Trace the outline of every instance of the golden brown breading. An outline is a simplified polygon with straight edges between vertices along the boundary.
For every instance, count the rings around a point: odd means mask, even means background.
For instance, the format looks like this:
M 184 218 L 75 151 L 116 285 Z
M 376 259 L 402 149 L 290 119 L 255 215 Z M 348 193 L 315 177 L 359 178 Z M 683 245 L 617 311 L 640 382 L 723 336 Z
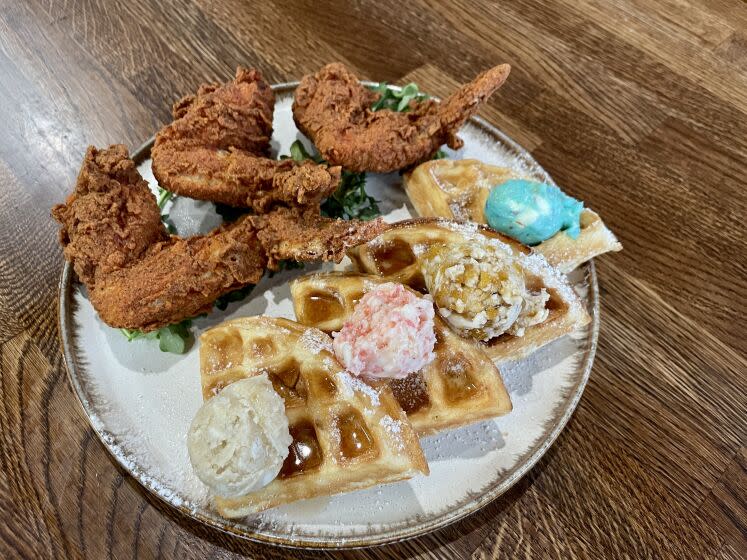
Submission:
M 325 160 L 354 172 L 389 172 L 408 167 L 430 158 L 444 143 L 455 150 L 463 144 L 455 134 L 482 102 L 503 84 L 511 68 L 505 63 L 484 72 L 440 104 L 432 100 L 411 103 L 409 112 L 396 112 L 386 109 L 371 111 L 370 106 L 379 99 L 379 95 L 368 89 L 341 63 L 333 63 L 322 68 L 317 74 L 305 76 L 296 90 L 293 107 L 294 119 L 299 129 L 310 137 Z
M 113 326 L 150 331 L 210 311 L 215 300 L 221 295 L 259 281 L 263 274 L 267 259 L 251 222 L 245 218 L 205 235 L 182 239 L 175 236 L 168 241 L 153 245 L 142 259 L 128 267 L 113 271 L 99 280 L 90 294 L 91 301 L 103 321 Z
M 79 278 L 90 287 L 94 284 L 97 276 L 128 265 L 141 257 L 150 246 L 157 242 L 169 239 L 154 196 L 138 172 L 134 163 L 128 157 L 127 149 L 121 145 L 114 145 L 101 151 L 89 146 L 82 164 L 74 191 L 63 204 L 56 205 L 52 210 L 52 215 L 61 225 L 59 236 L 66 258 L 72 262 Z
M 268 158 L 275 96 L 257 70 L 249 70 L 239 67 L 234 81 L 223 84 L 202 85 L 195 96 L 189 96 L 175 104 L 173 111 L 175 120 L 158 132 L 152 153 L 154 174 L 162 187 L 181 195 L 265 212 L 274 204 L 307 204 L 320 201 L 334 191 L 339 183 L 340 169 L 317 165 L 312 162 L 298 164 L 291 160 L 277 161 Z
M 371 239 L 385 227 L 381 222 L 344 222 L 320 218 L 318 203 L 307 207 L 277 208 L 262 216 L 246 216 L 232 224 L 225 225 L 208 234 L 184 239 L 166 234 L 155 199 L 122 145 L 116 145 L 104 150 L 88 149 L 75 190 L 66 203 L 55 207 L 52 215 L 62 224 L 60 236 L 65 255 L 88 288 L 91 301 L 103 321 L 114 327 L 151 331 L 210 310 L 215 299 L 224 294 L 259 281 L 267 265 L 274 266 L 279 259 L 314 260 L 340 259 L 346 247 Z
M 329 168 L 307 161 L 300 165 L 289 159 L 279 161 L 249 155 L 239 150 L 217 151 L 205 148 L 192 148 L 183 151 L 166 150 L 154 151 L 153 170 L 160 184 L 169 190 L 193 198 L 212 201 L 238 207 L 248 207 L 257 212 L 265 212 L 276 203 L 305 205 L 319 202 L 335 191 L 340 181 L 340 167 Z
M 361 244 L 373 238 L 385 230 L 388 225 L 380 218 L 367 222 L 351 221 L 321 217 L 318 208 L 312 207 L 307 209 L 297 209 L 279 208 L 268 214 L 250 217 L 258 232 L 258 236 L 267 253 L 270 268 L 279 260 L 312 261 L 340 261 L 348 248 Z

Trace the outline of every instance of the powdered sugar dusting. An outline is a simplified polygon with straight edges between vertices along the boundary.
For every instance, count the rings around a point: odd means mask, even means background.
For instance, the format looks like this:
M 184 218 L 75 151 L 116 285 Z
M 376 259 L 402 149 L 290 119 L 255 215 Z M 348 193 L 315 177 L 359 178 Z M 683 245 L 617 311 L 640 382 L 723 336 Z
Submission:
M 419 257 L 425 253 L 429 249 L 429 245 L 424 243 L 414 243 L 412 246 L 413 253 L 418 257 Z
M 478 225 L 473 222 L 459 222 L 455 221 L 445 220 L 439 223 L 450 230 L 461 234 L 469 237 L 474 235 L 478 233 L 479 229 Z
M 317 355 L 323 351 L 333 353 L 332 341 L 328 335 L 317 329 L 311 328 L 307 328 L 299 338 L 299 343 L 313 355 Z
M 549 264 L 544 257 L 538 253 L 533 253 L 526 255 L 520 255 L 519 260 L 524 268 L 531 273 L 541 277 L 546 286 L 556 291 L 564 302 L 578 311 L 581 307 L 581 303 L 576 293 L 564 275 Z
M 375 389 L 361 380 L 344 370 L 340 370 L 336 375 L 339 387 L 343 396 L 348 399 L 354 398 L 355 391 L 361 393 L 367 397 L 372 406 L 376 407 L 380 406 L 379 394 Z
M 380 420 L 380 423 L 391 439 L 399 450 L 404 450 L 405 446 L 402 436 L 402 427 L 400 422 L 387 415 L 383 415 Z

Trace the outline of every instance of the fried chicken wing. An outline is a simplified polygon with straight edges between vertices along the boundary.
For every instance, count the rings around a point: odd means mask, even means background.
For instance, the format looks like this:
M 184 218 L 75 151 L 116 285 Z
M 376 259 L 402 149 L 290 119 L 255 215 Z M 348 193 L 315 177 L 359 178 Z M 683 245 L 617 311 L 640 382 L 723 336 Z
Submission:
M 511 68 L 506 63 L 485 71 L 441 103 L 430 100 L 411 103 L 409 112 L 396 112 L 386 109 L 372 112 L 371 107 L 380 96 L 362 85 L 355 76 L 341 63 L 333 63 L 324 67 L 314 75 L 305 76 L 296 90 L 293 107 L 294 119 L 299 129 L 310 137 L 325 160 L 354 172 L 390 172 L 414 165 L 431 157 L 443 143 L 457 150 L 463 143 L 456 135 L 457 131 L 476 110 L 479 105 L 504 83 Z
M 152 245 L 144 257 L 131 266 L 113 271 L 100 279 L 89 293 L 91 301 L 103 321 L 113 326 L 150 331 L 210 311 L 215 300 L 221 295 L 259 281 L 268 262 L 252 222 L 245 218 L 239 221 L 205 235 L 182 239 L 174 236 L 170 240 Z
M 321 166 L 309 161 L 299 164 L 289 160 L 276 161 L 268 158 L 275 96 L 257 70 L 249 70 L 239 67 L 234 80 L 225 84 L 209 84 L 201 86 L 196 95 L 183 98 L 173 108 L 174 121 L 157 134 L 152 153 L 154 175 L 163 188 L 188 197 L 240 207 L 248 207 L 257 212 L 265 212 L 275 204 L 314 204 L 335 191 L 340 179 L 340 168 Z
M 51 213 L 61 225 L 60 238 L 66 258 L 71 261 L 80 279 L 88 288 L 91 301 L 103 321 L 112 326 L 150 331 L 208 311 L 217 297 L 234 290 L 258 282 L 267 266 L 273 267 L 279 259 L 291 258 L 304 261 L 340 259 L 346 247 L 369 240 L 385 228 L 383 222 L 345 222 L 320 218 L 318 205 L 279 207 L 262 216 L 246 216 L 231 224 L 225 225 L 206 235 L 183 238 L 168 235 L 162 223 L 156 200 L 122 145 L 116 145 L 104 150 L 88 148 L 74 192 L 65 203 L 55 207 Z
M 169 239 L 154 196 L 138 172 L 134 163 L 128 157 L 127 149 L 121 145 L 114 145 L 104 151 L 89 147 L 81 167 L 74 192 L 70 195 L 64 204 L 56 205 L 52 210 L 52 215 L 62 226 L 59 233 L 60 242 L 64 248 L 65 257 L 72 262 L 79 278 L 89 287 L 93 285 L 98 274 L 105 274 L 128 265 L 141 257 L 152 244 Z
M 340 261 L 348 248 L 364 243 L 384 231 L 387 226 L 381 219 L 365 222 L 354 220 L 331 219 L 320 216 L 318 208 L 297 209 L 280 208 L 268 214 L 250 217 L 258 232 L 258 236 L 268 255 L 270 266 L 280 260 L 311 261 Z

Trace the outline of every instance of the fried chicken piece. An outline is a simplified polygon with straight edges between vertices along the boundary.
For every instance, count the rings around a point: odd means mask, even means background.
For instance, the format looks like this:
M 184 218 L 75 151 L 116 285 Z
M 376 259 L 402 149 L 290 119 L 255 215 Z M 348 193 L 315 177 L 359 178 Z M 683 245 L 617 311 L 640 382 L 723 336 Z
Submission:
M 431 100 L 411 103 L 409 112 L 396 112 L 386 109 L 374 112 L 370 108 L 381 96 L 367 88 L 341 63 L 333 63 L 324 67 L 314 75 L 305 76 L 296 90 L 293 107 L 294 119 L 299 129 L 310 137 L 325 160 L 351 171 L 391 172 L 411 166 L 431 158 L 443 143 L 454 149 L 461 147 L 463 142 L 455 135 L 467 119 L 476 112 L 479 105 L 505 82 L 511 66 L 503 64 L 486 71 L 458 90 L 441 104 Z
M 102 151 L 89 146 L 80 171 L 75 189 L 64 204 L 56 205 L 52 210 L 52 215 L 62 226 L 58 235 L 66 258 L 73 263 L 78 277 L 89 287 L 93 286 L 97 276 L 126 266 L 140 258 L 150 246 L 169 237 L 161 219 L 160 211 L 146 181 L 142 179 L 123 145 L 115 145 Z
M 244 218 L 239 221 L 205 235 L 182 239 L 175 236 L 168 241 L 154 244 L 142 259 L 131 266 L 114 271 L 100 279 L 89 293 L 91 301 L 103 321 L 112 326 L 149 331 L 210 311 L 215 300 L 221 295 L 259 281 L 263 275 L 267 260 L 264 249 L 257 237 L 255 228 L 248 219 Z
M 263 216 L 246 216 L 231 224 L 225 225 L 206 235 L 183 238 L 168 235 L 162 223 L 156 200 L 137 171 L 124 146 L 116 145 L 104 150 L 88 148 L 75 189 L 65 204 L 55 206 L 52 212 L 55 219 L 61 223 L 60 239 L 66 258 L 71 261 L 80 279 L 88 288 L 91 301 L 103 321 L 114 327 L 151 331 L 210 310 L 215 299 L 224 294 L 259 281 L 266 266 L 274 267 L 278 259 L 317 260 L 340 259 L 346 247 L 367 241 L 384 228 L 383 222 L 344 222 L 320 218 L 318 205 L 287 208 L 280 207 Z
M 298 209 L 279 208 L 269 214 L 250 217 L 258 232 L 258 236 L 267 253 L 271 268 L 280 260 L 311 261 L 332 261 L 339 262 L 347 249 L 365 242 L 377 236 L 387 228 L 387 224 L 380 218 L 366 222 L 327 218 L 320 216 L 318 208 Z
M 358 223 L 323 218 L 313 209 L 304 211 L 279 208 L 269 214 L 261 216 L 246 216 L 207 235 L 181 239 L 173 237 L 172 241 L 154 245 L 142 259 L 131 267 L 115 271 L 98 283 L 90 294 L 91 300 L 103 321 L 109 324 L 148 331 L 177 322 L 176 317 L 188 318 L 210 311 L 215 300 L 221 295 L 259 281 L 266 267 L 276 268 L 278 260 L 317 261 L 341 260 L 346 248 L 371 239 L 385 228 L 382 221 Z
M 234 82 L 201 85 L 196 95 L 185 97 L 173 106 L 174 121 L 157 134 L 152 154 L 154 175 L 162 187 L 181 195 L 264 212 L 276 203 L 309 205 L 320 201 L 336 190 L 340 177 L 340 169 L 321 166 L 309 161 L 298 164 L 290 160 L 277 161 L 268 158 L 274 105 L 274 94 L 257 70 L 238 67 Z

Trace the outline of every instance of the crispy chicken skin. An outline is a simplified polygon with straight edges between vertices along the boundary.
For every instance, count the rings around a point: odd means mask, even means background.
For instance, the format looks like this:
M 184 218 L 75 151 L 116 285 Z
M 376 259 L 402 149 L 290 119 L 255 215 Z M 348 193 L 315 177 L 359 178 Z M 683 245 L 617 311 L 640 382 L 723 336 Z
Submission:
M 248 216 L 221 227 L 206 235 L 183 238 L 168 235 L 162 224 L 155 198 L 130 159 L 125 146 L 115 145 L 103 150 L 89 147 L 74 192 L 65 203 L 54 207 L 51 215 L 61 224 L 60 239 L 66 258 L 71 261 L 80 279 L 88 288 L 91 301 L 104 322 L 112 326 L 150 331 L 208 311 L 217 297 L 260 280 L 266 266 L 274 266 L 277 260 L 290 258 L 307 261 L 340 258 L 345 248 L 371 239 L 385 228 L 383 221 L 365 222 L 330 220 L 319 216 L 319 205 L 279 207 L 262 216 Z
M 181 195 L 241 207 L 248 207 L 257 212 L 265 212 L 274 204 L 314 204 L 335 191 L 340 179 L 340 169 L 317 165 L 312 162 L 296 163 L 291 160 L 276 161 L 268 158 L 274 105 L 274 94 L 257 70 L 238 67 L 234 80 L 225 84 L 206 84 L 201 86 L 196 95 L 187 96 L 173 106 L 174 121 L 157 134 L 152 154 L 154 174 L 162 187 Z
M 279 208 L 271 213 L 250 218 L 258 230 L 258 236 L 267 253 L 271 267 L 279 260 L 312 261 L 340 261 L 348 249 L 375 237 L 386 229 L 386 225 L 381 219 L 365 222 L 354 220 L 329 219 L 320 216 L 318 208 Z
M 462 141 L 455 135 L 465 121 L 476 112 L 478 106 L 503 84 L 509 74 L 510 66 L 503 64 L 485 71 L 441 103 L 430 100 L 411 103 L 409 112 L 400 113 L 385 109 L 374 112 L 369 107 L 379 99 L 379 95 L 360 84 L 356 76 L 339 62 L 327 65 L 314 75 L 305 76 L 296 90 L 293 107 L 294 119 L 299 129 L 312 139 L 322 156 L 330 163 L 355 172 L 389 172 L 409 167 L 428 159 L 444 144 L 456 149 L 462 146 Z
M 66 258 L 73 262 L 77 275 L 89 288 L 95 284 L 97 276 L 127 266 L 141 258 L 150 246 L 169 238 L 156 203 L 156 199 L 128 156 L 127 149 L 121 145 L 114 145 L 103 151 L 89 146 L 82 164 L 75 189 L 64 204 L 56 205 L 52 210 L 53 216 L 62 226 L 58 235 Z
M 91 301 L 103 321 L 113 326 L 149 331 L 211 310 L 214 301 L 221 295 L 259 281 L 263 274 L 267 259 L 251 222 L 245 218 L 205 235 L 183 239 L 173 236 L 170 240 L 153 245 L 142 259 L 128 267 L 113 271 L 100 279 L 89 293 Z

